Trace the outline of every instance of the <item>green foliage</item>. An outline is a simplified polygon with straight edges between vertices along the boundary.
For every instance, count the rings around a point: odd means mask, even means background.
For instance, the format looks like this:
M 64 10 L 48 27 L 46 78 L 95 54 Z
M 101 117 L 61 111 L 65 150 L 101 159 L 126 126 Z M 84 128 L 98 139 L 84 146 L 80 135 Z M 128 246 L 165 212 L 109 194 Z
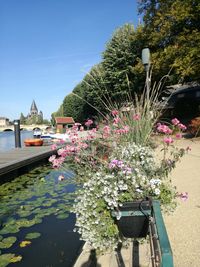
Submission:
M 167 1 L 161 0 L 141 0 L 139 6 L 139 11 L 144 14 L 144 35 L 146 39 L 146 44 L 150 47 L 152 54 L 152 59 L 154 67 L 154 74 L 158 79 L 167 74 L 171 67 L 172 68 L 171 75 L 171 82 L 179 82 L 197 80 L 199 79 L 199 68 L 200 60 L 199 56 L 200 50 L 200 4 L 199 0 L 171 0 Z
M 24 113 L 21 113 L 20 118 L 20 123 L 22 124 L 26 124 L 26 119 L 24 115 L 22 114 Z
M 109 41 L 103 54 L 103 65 L 105 73 L 105 80 L 107 89 L 114 100 L 123 98 L 123 95 L 127 96 L 127 91 L 129 90 L 131 94 L 138 92 L 139 88 L 144 84 L 144 78 L 142 84 L 138 82 L 138 77 L 136 77 L 136 73 L 134 68 L 138 63 L 138 59 L 141 55 L 142 43 L 138 38 L 141 28 L 138 28 L 138 35 L 136 30 L 135 32 L 133 25 L 129 24 L 125 24 L 125 25 L 118 29 L 116 31 L 110 41 Z M 142 73 L 140 75 L 143 79 Z
M 74 94 L 70 94 L 66 96 L 63 102 L 63 115 L 73 117 L 73 118 L 75 121 L 76 122 L 81 122 L 85 119 L 84 116 L 84 111 L 83 113 L 84 105 L 86 104 L 83 99 L 83 93 L 84 87 L 83 89 L 82 83 L 80 83 L 74 88 L 73 93 L 77 94 L 80 97 L 75 96 Z

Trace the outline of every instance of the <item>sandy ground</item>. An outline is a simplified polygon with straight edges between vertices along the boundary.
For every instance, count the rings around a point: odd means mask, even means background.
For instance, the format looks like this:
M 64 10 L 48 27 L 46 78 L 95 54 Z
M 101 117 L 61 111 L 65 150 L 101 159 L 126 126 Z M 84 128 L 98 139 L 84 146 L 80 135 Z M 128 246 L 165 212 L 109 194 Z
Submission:
M 191 146 L 191 151 L 186 155 L 182 158 L 180 163 L 178 163 L 176 168 L 172 174 L 172 182 L 176 185 L 179 192 L 188 192 L 189 197 L 186 202 L 179 201 L 179 205 L 173 214 L 164 216 L 165 222 L 171 245 L 173 253 L 174 259 L 174 263 L 175 267 L 200 267 L 200 139 L 181 140 L 181 146 L 184 147 Z
M 173 171 L 171 176 L 173 184 L 177 186 L 177 192 L 188 192 L 189 196 L 188 200 L 185 202 L 179 199 L 177 209 L 171 215 L 164 215 L 164 219 L 167 230 L 173 253 L 174 267 L 200 267 L 200 138 L 196 139 L 184 139 L 178 142 L 180 147 L 186 148 L 187 146 L 191 147 L 191 151 L 182 158 L 181 161 Z M 113 255 L 105 255 L 97 259 L 97 263 L 96 266 L 101 267 L 115 267 L 119 266 L 116 261 L 116 257 Z M 150 267 L 150 257 L 149 244 L 144 244 L 142 255 L 141 256 L 140 267 Z M 85 267 L 90 266 L 88 258 L 90 256 L 86 248 L 74 266 L 77 267 Z M 127 251 L 122 251 L 122 255 L 124 264 L 123 267 L 132 267 L 132 247 Z

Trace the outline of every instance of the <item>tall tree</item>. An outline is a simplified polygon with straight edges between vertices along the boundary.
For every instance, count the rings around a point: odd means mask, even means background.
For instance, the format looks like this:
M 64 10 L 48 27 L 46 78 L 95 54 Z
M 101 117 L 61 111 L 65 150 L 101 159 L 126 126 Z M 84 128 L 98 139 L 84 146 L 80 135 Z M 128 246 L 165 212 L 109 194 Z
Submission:
M 200 79 L 199 71 L 200 57 L 200 0 L 167 0 L 169 1 L 161 0 L 141 0 L 139 6 L 139 10 L 144 16 L 144 34 L 146 41 L 152 52 L 152 58 L 154 66 L 154 74 L 160 78 L 172 68 L 171 77 L 173 82 L 183 81 L 198 80 Z
M 24 115 L 23 114 L 22 112 L 20 115 L 20 123 L 22 124 L 26 124 L 26 119 Z
M 102 64 L 104 68 L 105 74 L 105 79 L 107 88 L 114 99 L 116 101 L 123 98 L 123 96 L 127 97 L 127 93 L 131 93 L 136 92 L 143 87 L 143 83 L 141 82 L 143 79 L 143 72 L 140 73 L 142 79 L 138 79 L 137 73 L 139 69 L 134 68 L 140 60 L 142 47 L 143 47 L 143 39 L 138 39 L 138 37 L 141 37 L 141 26 L 135 32 L 133 25 L 129 24 L 125 24 L 114 32 L 113 36 L 106 46 L 106 49 L 103 54 L 103 59 Z

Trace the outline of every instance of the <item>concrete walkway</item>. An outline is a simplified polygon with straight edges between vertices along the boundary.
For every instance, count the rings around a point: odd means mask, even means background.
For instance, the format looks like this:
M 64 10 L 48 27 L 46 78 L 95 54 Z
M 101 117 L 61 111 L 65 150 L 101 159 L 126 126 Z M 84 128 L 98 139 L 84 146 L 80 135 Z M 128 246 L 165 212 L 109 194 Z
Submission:
M 177 187 L 177 192 L 188 192 L 190 198 L 185 202 L 178 200 L 178 206 L 174 213 L 168 215 L 164 214 L 164 219 L 172 249 L 174 258 L 174 267 L 200 267 L 200 255 L 199 257 L 200 249 L 200 139 L 184 139 L 179 142 L 179 145 L 184 148 L 190 145 L 191 151 L 183 157 L 172 174 L 172 181 Z M 151 267 L 151 262 L 150 257 L 149 244 L 145 244 L 139 247 L 139 264 L 132 265 L 133 259 L 133 251 L 134 249 L 131 245 L 129 249 L 122 249 L 120 255 L 113 254 L 109 254 L 96 258 L 96 265 L 91 265 L 89 248 L 85 246 L 74 267 L 96 267 L 116 267 L 120 266 L 127 267 Z M 121 258 L 121 266 L 119 261 Z
M 199 257 L 200 249 L 200 139 L 182 140 L 180 145 L 183 147 L 191 146 L 191 151 L 187 155 L 182 158 L 181 162 L 177 164 L 177 168 L 173 171 L 172 178 L 173 183 L 177 186 L 177 190 L 180 192 L 188 192 L 189 196 L 188 200 L 185 203 L 180 200 L 178 206 L 174 213 L 168 216 L 166 214 L 164 217 L 173 253 L 174 257 L 174 263 L 175 267 L 200 267 L 200 255 Z

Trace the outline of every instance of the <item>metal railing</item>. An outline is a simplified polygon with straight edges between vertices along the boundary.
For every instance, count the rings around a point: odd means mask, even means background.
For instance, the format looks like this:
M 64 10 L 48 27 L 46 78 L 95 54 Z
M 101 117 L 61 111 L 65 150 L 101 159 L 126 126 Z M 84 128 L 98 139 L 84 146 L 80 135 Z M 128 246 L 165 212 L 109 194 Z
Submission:
M 153 214 L 150 220 L 149 234 L 150 238 L 150 246 L 151 250 L 152 266 L 155 267 L 174 267 L 173 260 L 173 256 L 168 236 L 160 208 L 160 202 L 154 200 L 152 204 L 153 204 Z

